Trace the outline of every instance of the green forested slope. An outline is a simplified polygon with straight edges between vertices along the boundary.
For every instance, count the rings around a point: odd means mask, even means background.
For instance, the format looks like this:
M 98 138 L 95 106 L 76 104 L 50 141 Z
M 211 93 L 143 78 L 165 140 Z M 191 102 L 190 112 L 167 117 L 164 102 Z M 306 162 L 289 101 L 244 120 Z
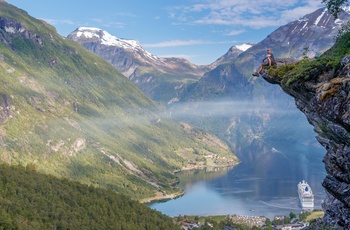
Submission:
M 163 108 L 151 100 L 126 78 L 120 74 L 107 62 L 75 43 L 58 35 L 54 28 L 42 21 L 30 17 L 27 13 L 0 0 L 0 160 L 12 164 L 35 164 L 40 172 L 49 173 L 56 176 L 61 176 L 99 187 L 109 188 L 137 199 L 151 197 L 157 194 L 168 194 L 177 190 L 171 185 L 177 180 L 172 171 L 189 166 L 212 164 L 203 156 L 215 153 L 236 163 L 236 159 L 225 144 L 211 135 L 177 122 L 166 116 Z
M 132 230 L 137 229 L 181 229 L 173 223 L 172 219 L 135 201 L 123 195 L 119 195 L 112 191 L 93 187 L 70 181 L 66 179 L 58 179 L 54 177 L 38 173 L 33 170 L 33 165 L 30 165 L 26 168 L 19 166 L 0 165 L 0 229 L 116 229 L 128 229 Z

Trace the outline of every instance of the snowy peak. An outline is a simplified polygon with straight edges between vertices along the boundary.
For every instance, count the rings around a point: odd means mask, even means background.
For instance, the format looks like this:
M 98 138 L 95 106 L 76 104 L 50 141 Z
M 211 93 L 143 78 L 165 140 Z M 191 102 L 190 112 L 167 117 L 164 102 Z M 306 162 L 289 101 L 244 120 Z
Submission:
M 239 50 L 244 52 L 245 51 L 253 46 L 252 44 L 245 44 L 247 43 L 239 45 L 233 46 Z
M 77 42 L 89 50 L 95 53 L 109 62 L 123 74 L 129 78 L 133 78 L 140 73 L 145 73 L 146 69 L 148 71 L 169 73 L 178 75 L 179 72 L 192 75 L 202 75 L 207 69 L 207 67 L 198 66 L 189 62 L 189 61 L 182 58 L 163 58 L 155 56 L 144 49 L 137 40 L 122 39 L 112 35 L 106 31 L 98 28 L 90 27 L 80 27 L 68 35 L 68 38 Z
M 155 100 L 164 104 L 176 97 L 185 89 L 185 85 L 195 82 L 206 72 L 211 69 L 207 66 L 198 66 L 185 59 L 174 57 L 168 58 L 155 56 L 145 50 L 138 41 L 118 38 L 105 31 L 98 28 L 84 27 L 80 27 L 68 35 L 67 38 L 77 42 L 88 50 L 96 54 L 107 61 L 121 73 L 132 81 L 145 93 Z
M 348 7 L 344 7 L 343 10 L 339 16 L 335 21 L 333 15 L 329 14 L 327 8 L 321 8 L 310 14 L 308 14 L 298 20 L 295 21 L 288 24 L 287 26 L 292 26 L 293 28 L 290 32 L 293 34 L 304 34 L 311 30 L 315 30 L 320 29 L 332 31 L 332 32 L 334 36 L 334 30 L 335 28 L 340 26 L 350 19 L 349 18 L 350 8 Z
M 136 57 L 137 56 L 150 59 L 153 61 L 161 61 L 161 59 L 150 53 L 143 48 L 137 40 L 127 39 L 122 39 L 112 35 L 106 31 L 98 28 L 90 27 L 80 27 L 72 33 L 67 37 L 75 41 L 79 41 L 79 43 L 97 42 L 105 46 L 121 48 L 128 51 L 136 53 Z
M 82 38 L 91 39 L 96 38 L 101 41 L 101 44 L 111 46 L 116 46 L 121 47 L 127 49 L 142 49 L 138 41 L 134 40 L 121 39 L 114 36 L 113 36 L 106 31 L 102 30 L 98 28 L 88 27 L 79 27 L 76 32 L 76 37 L 78 38 Z
M 213 63 L 211 65 L 213 68 L 222 64 L 231 62 L 235 61 L 238 56 L 253 46 L 253 44 L 245 43 L 244 44 L 233 46 L 228 50 L 228 52 L 219 58 Z

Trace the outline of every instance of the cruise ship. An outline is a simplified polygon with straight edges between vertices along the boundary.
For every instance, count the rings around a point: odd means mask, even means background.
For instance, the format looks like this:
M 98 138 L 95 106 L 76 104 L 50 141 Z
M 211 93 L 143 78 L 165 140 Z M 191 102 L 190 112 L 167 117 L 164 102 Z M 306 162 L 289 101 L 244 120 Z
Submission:
M 298 186 L 298 190 L 299 198 L 301 206 L 304 210 L 313 210 L 314 206 L 314 195 L 312 191 L 312 190 L 308 184 L 308 183 L 303 180 L 302 182 L 299 182 Z

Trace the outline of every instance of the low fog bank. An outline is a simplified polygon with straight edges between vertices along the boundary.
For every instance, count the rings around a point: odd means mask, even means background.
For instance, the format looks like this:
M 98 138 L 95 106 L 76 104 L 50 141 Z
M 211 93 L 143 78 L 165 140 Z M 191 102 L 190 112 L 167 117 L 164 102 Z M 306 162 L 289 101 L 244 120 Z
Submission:
M 279 99 L 275 97 L 273 100 L 241 100 L 223 99 L 214 101 L 184 102 L 175 103 L 169 107 L 167 112 L 173 117 L 182 121 L 187 122 L 204 130 L 212 133 L 225 140 L 232 147 L 237 146 L 238 143 L 247 144 L 258 140 L 264 142 L 284 142 L 318 146 L 319 145 L 315 138 L 316 135 L 312 127 L 308 122 L 304 114 L 297 109 L 292 99 L 283 97 Z

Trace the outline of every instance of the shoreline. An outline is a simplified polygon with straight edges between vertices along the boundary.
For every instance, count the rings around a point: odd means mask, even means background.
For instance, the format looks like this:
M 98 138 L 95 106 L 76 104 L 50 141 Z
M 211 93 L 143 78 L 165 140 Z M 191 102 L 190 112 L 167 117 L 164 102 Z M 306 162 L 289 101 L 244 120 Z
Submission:
M 238 162 L 234 164 L 224 165 L 207 166 L 197 166 L 185 167 L 180 170 L 174 171 L 174 174 L 184 171 L 198 170 L 211 169 L 219 169 L 228 168 L 232 168 L 236 166 L 242 162 Z
M 184 195 L 185 193 L 184 191 L 180 191 L 175 193 L 164 195 L 157 195 L 153 197 L 141 199 L 139 202 L 143 204 L 149 204 L 155 202 L 165 202 L 169 200 L 175 199 Z
M 165 195 L 163 195 L 158 191 L 155 196 L 147 198 L 142 198 L 144 199 L 139 200 L 139 202 L 145 204 L 149 204 L 155 202 L 166 202 L 166 201 L 178 198 L 184 195 L 185 195 L 185 190 L 184 192 L 181 188 L 181 191 Z M 185 171 L 199 170 L 212 169 L 217 169 L 230 168 L 230 169 L 238 165 L 240 162 L 237 163 L 228 165 L 207 166 L 201 166 L 185 167 L 179 170 L 174 171 L 173 173 L 176 174 Z

